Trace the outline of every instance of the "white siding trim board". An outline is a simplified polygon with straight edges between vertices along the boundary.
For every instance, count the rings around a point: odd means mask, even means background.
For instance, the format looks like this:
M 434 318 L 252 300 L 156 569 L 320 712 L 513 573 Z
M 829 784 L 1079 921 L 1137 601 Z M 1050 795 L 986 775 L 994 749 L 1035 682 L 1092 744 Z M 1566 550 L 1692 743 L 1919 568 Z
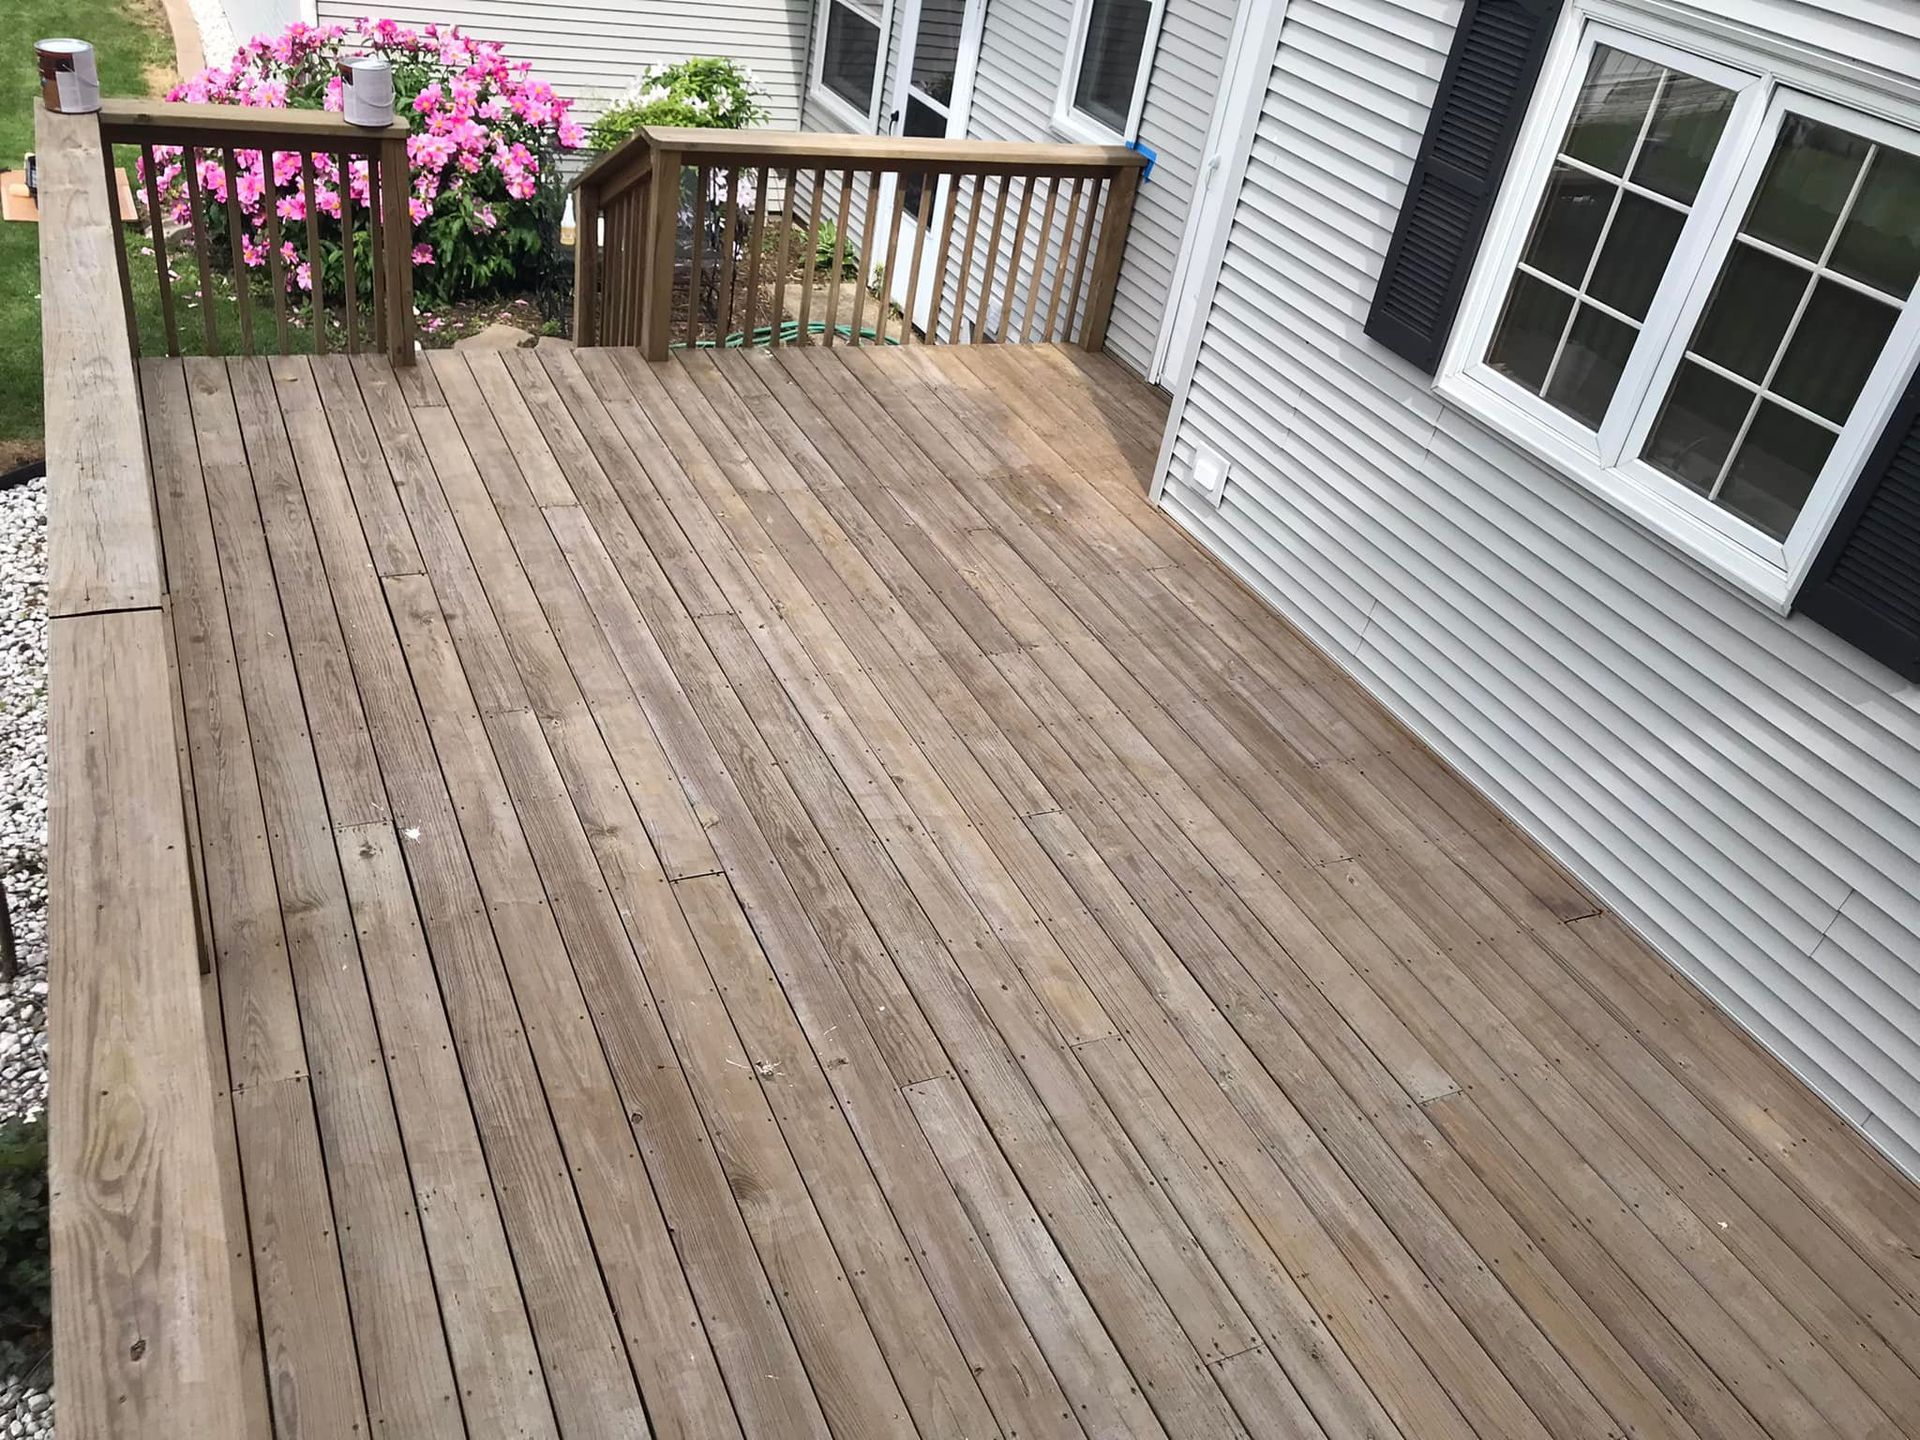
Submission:
M 1435 396 L 1428 380 L 1361 333 L 1458 6 L 1421 0 L 1296 0 L 1266 27 L 1262 101 L 1230 151 L 1231 220 L 1207 239 L 1204 322 L 1178 381 L 1155 490 L 1163 506 L 1694 981 L 1897 1162 L 1920 1175 L 1920 695 L 1811 622 L 1774 616 Z M 1789 41 L 1835 32 L 1832 10 L 1797 0 L 1742 0 L 1771 14 Z M 1218 508 L 1181 483 L 1200 444 L 1226 456 L 1233 467 Z M 1920 63 L 1920 13 L 1853 10 L 1879 17 L 1878 44 Z M 1418 39 L 1432 54 L 1379 43 L 1385 32 Z

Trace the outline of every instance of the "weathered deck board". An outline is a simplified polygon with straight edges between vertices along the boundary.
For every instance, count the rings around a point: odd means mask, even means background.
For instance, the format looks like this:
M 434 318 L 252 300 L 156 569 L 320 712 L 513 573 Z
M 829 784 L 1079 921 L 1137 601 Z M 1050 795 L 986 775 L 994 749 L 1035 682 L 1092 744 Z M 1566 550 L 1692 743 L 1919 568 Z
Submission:
M 1920 1432 L 1920 1196 L 1351 683 L 1145 505 L 1160 405 L 1111 364 L 1046 346 L 687 356 L 653 367 L 626 350 L 440 356 L 404 377 L 376 358 L 147 364 L 148 411 L 239 1145 L 225 1188 L 245 1205 L 278 1432 L 324 1429 L 320 1403 L 408 1434 L 1072 1437 L 1889 1436 Z

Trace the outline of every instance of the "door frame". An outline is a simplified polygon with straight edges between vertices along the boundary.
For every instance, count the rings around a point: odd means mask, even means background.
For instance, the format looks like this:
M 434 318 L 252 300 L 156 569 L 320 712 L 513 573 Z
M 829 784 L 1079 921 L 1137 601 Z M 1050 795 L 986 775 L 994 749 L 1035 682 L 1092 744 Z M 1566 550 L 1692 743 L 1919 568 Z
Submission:
M 1235 162 L 1240 145 L 1257 122 L 1287 4 L 1268 0 L 1238 0 L 1226 54 L 1227 59 L 1201 158 L 1160 330 L 1147 377 L 1150 383 L 1165 385 L 1180 373 L 1196 338 L 1211 286 L 1209 261 L 1216 237 L 1222 238 L 1237 195 Z
M 983 35 L 987 0 L 965 0 L 953 95 L 948 104 L 948 139 L 954 136 L 956 125 L 962 138 L 969 120 Z M 887 97 L 885 134 L 896 134 L 896 127 L 905 112 L 918 25 L 924 0 L 895 0 L 895 32 L 898 38 L 895 54 L 895 81 L 892 94 Z
M 1245 184 L 1260 117 L 1278 53 L 1289 0 L 1243 0 L 1236 18 L 1234 48 L 1222 87 L 1223 106 L 1217 116 L 1218 137 L 1210 136 L 1207 156 L 1220 162 L 1211 182 L 1194 205 L 1186 245 L 1190 258 L 1191 289 L 1183 295 L 1184 304 L 1169 303 L 1160 381 L 1173 394 L 1149 493 L 1150 503 L 1160 505 L 1205 331 L 1205 321 L 1220 283 L 1235 212 Z
M 983 39 L 987 0 L 965 0 L 952 95 L 947 104 L 947 139 L 966 136 Z M 897 0 L 894 9 L 897 44 L 894 54 L 895 82 L 885 110 L 885 135 L 895 135 L 906 114 L 918 28 L 924 0 Z M 931 285 L 930 272 L 921 276 L 923 295 L 910 300 L 902 294 L 904 277 L 897 273 L 886 277 L 890 297 L 910 313 L 909 324 L 923 325 L 927 316 Z M 884 180 L 876 215 L 890 214 L 901 176 L 890 172 Z M 909 254 L 918 217 L 902 213 L 901 251 Z M 930 216 L 940 215 L 949 179 L 943 178 L 937 183 Z

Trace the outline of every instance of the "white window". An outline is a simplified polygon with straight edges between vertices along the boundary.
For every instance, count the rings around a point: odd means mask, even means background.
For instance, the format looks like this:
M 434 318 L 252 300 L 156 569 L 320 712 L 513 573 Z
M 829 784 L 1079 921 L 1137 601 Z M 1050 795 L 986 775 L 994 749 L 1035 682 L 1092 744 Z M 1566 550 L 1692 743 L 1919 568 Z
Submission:
M 1575 9 L 1553 50 L 1442 369 L 1442 390 L 1619 504 L 1688 552 L 1773 605 L 1787 607 L 1920 354 L 1920 133 L 1821 82 L 1694 37 L 1601 23 Z
M 872 132 L 876 126 L 883 50 L 888 16 L 887 0 L 820 0 L 815 22 L 815 50 L 812 81 L 812 97 L 840 123 L 855 131 Z
M 1077 0 L 1055 115 L 1055 127 L 1076 138 L 1098 143 L 1129 143 L 1136 135 L 1164 0 Z

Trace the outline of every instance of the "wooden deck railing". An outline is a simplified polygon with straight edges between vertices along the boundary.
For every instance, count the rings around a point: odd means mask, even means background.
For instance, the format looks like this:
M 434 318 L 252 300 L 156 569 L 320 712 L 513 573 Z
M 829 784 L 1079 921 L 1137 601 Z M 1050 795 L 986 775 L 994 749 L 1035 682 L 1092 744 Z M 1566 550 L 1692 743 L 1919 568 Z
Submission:
M 645 127 L 587 169 L 576 183 L 576 343 L 640 346 L 650 359 L 664 359 L 670 346 L 803 343 L 880 343 L 1062 340 L 1102 348 L 1144 157 L 1123 147 L 979 142 L 774 132 Z M 815 256 L 825 218 L 834 235 L 817 322 Z M 904 306 L 897 316 L 888 295 L 899 266 L 905 265 Z M 840 251 L 858 231 L 855 274 L 846 277 Z M 789 320 L 787 293 L 798 278 L 797 311 Z M 851 296 L 850 316 L 841 323 L 843 281 Z M 877 297 L 868 294 L 876 269 L 882 278 Z
M 39 113 L 41 292 L 49 491 L 49 711 L 50 1159 L 55 1350 L 62 1435 L 169 1440 L 262 1433 L 247 1404 L 238 1305 L 252 1302 L 232 1264 L 247 1242 L 230 1227 L 222 1192 L 216 1081 L 203 996 L 191 822 L 175 725 L 179 693 L 153 489 L 130 336 L 111 320 L 125 281 L 99 117 Z
M 135 257 L 128 255 L 125 230 L 114 227 L 122 300 L 134 353 L 182 354 L 184 328 L 190 345 L 207 353 L 325 353 L 335 342 L 348 353 L 377 349 L 402 366 L 413 363 L 412 232 L 405 121 L 378 130 L 358 127 L 331 112 L 107 99 L 97 119 L 110 172 L 116 145 L 136 150 L 161 333 L 143 339 L 134 298 Z M 190 302 L 177 284 L 168 223 L 182 203 L 196 284 Z M 256 169 L 262 186 L 259 233 L 249 233 L 240 177 Z M 161 170 L 177 164 L 179 177 L 172 190 L 162 190 Z M 339 256 L 337 283 L 322 232 Z M 192 340 L 189 307 L 198 311 L 199 341 Z M 293 217 L 282 221 L 280 201 L 288 196 Z M 208 189 L 217 176 L 224 200 Z M 257 295 L 254 280 L 264 275 L 264 295 Z M 265 262 L 249 264 L 249 250 Z

